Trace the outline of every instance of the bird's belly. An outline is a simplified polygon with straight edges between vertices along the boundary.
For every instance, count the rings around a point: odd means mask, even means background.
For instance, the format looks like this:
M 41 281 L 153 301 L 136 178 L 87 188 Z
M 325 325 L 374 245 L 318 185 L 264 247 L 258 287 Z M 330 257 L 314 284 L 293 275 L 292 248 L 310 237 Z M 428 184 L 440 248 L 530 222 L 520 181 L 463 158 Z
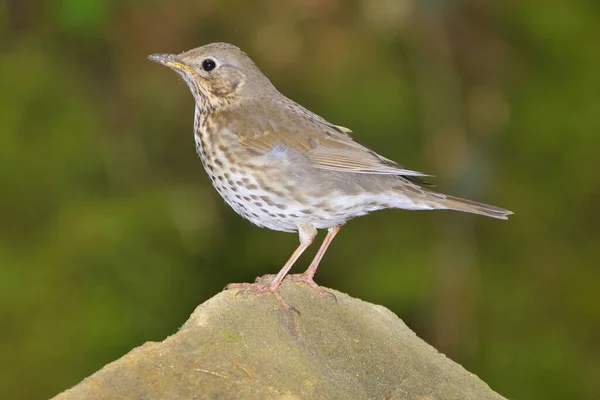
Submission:
M 324 197 L 307 196 L 296 188 L 286 185 L 276 186 L 274 180 L 266 182 L 250 173 L 241 173 L 234 168 L 226 172 L 206 169 L 215 188 L 229 206 L 240 215 L 258 226 L 280 231 L 292 232 L 298 230 L 298 223 L 310 223 L 318 229 L 325 229 L 344 224 L 348 220 L 386 207 L 363 196 L 337 196 L 334 202 Z
M 306 220 L 306 215 L 300 211 L 305 210 L 293 199 L 277 195 L 260 185 L 251 177 L 243 177 L 229 174 L 229 179 L 219 175 L 212 179 L 213 186 L 229 206 L 241 216 L 258 226 L 280 231 L 292 232 L 297 230 L 297 224 Z
M 240 215 L 256 225 L 274 230 L 291 232 L 297 230 L 300 223 L 309 223 L 318 229 L 325 229 L 344 224 L 349 219 L 385 208 L 409 208 L 410 204 L 401 204 L 403 199 L 396 194 L 360 190 L 360 185 L 348 183 L 346 177 L 340 174 L 319 172 L 315 175 L 311 169 L 291 168 L 284 163 L 235 162 L 235 158 L 226 152 L 217 150 L 205 153 L 206 157 L 201 157 L 208 175 L 215 188 L 229 206 Z
M 360 206 L 363 202 L 359 199 L 354 199 L 339 209 L 329 206 L 327 200 L 322 197 L 307 196 L 300 190 L 292 185 L 278 184 L 279 180 L 272 176 L 267 181 L 260 170 L 258 174 L 239 168 L 217 168 L 213 166 L 206 168 L 208 175 L 216 190 L 230 207 L 240 215 L 258 226 L 280 231 L 292 232 L 298 230 L 298 223 L 309 223 L 319 229 L 324 229 L 343 224 L 350 218 L 368 213 Z

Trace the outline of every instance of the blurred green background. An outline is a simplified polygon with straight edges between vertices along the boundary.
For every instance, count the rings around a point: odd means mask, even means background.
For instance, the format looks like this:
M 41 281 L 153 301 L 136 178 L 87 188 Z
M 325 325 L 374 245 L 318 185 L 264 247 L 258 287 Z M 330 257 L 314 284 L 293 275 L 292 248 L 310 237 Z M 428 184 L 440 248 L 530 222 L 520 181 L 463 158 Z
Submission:
M 1 0 L 0 4 L 0 292 L 0 399 L 50 398 L 145 341 L 159 341 L 177 330 L 196 306 L 232 282 L 251 281 L 258 275 L 277 272 L 299 242 L 296 235 L 257 229 L 227 207 L 210 184 L 195 153 L 192 135 L 193 100 L 185 84 L 171 71 L 145 60 L 151 52 L 179 52 L 215 41 L 227 41 L 244 48 L 282 92 L 336 124 L 352 128 L 357 139 L 406 166 L 434 174 L 438 190 L 508 208 L 516 213 L 508 222 L 452 212 L 383 211 L 350 222 L 333 243 L 316 277 L 319 283 L 392 309 L 420 336 L 511 399 L 598 399 L 600 384 L 600 3 L 593 1 L 306 0 L 280 1 Z M 317 247 L 301 259 L 294 271 L 303 271 Z

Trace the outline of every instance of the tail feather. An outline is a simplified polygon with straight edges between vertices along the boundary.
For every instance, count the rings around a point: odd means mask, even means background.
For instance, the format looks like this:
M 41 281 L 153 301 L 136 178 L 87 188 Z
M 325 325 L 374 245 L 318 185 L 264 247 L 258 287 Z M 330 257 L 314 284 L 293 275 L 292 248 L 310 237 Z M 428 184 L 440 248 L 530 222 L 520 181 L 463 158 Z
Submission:
M 452 196 L 446 195 L 444 200 L 437 200 L 437 203 L 442 205 L 448 209 L 466 212 L 504 220 L 508 219 L 508 215 L 514 214 L 511 211 L 494 206 L 469 200 Z

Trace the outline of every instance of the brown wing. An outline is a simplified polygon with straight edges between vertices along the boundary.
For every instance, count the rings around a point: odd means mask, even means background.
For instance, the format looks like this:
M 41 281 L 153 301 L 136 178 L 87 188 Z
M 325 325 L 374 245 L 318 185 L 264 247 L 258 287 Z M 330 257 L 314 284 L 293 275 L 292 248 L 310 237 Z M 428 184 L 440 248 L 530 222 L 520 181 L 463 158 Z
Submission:
M 237 113 L 228 116 L 228 128 L 239 136 L 242 144 L 252 150 L 265 153 L 271 150 L 274 146 L 283 144 L 300 153 L 306 155 L 316 168 L 345 172 L 411 176 L 430 176 L 421 172 L 408 169 L 390 160 L 379 155 L 367 147 L 353 140 L 349 133 L 349 129 L 332 125 L 308 111 L 302 112 L 286 109 L 279 111 L 275 109 L 251 114 L 247 113 Z

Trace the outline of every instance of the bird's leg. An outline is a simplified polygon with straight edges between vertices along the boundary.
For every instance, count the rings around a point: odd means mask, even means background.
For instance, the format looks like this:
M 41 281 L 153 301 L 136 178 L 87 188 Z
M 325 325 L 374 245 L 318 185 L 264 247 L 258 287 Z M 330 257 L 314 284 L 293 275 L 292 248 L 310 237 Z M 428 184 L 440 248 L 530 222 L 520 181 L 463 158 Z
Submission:
M 282 308 L 288 311 L 292 310 L 300 313 L 296 308 L 287 304 L 284 300 L 279 292 L 279 286 L 291 268 L 303 252 L 309 247 L 317 233 L 316 228 L 310 224 L 303 224 L 298 224 L 298 228 L 300 240 L 300 244 L 279 272 L 269 281 L 265 283 L 265 277 L 258 279 L 256 283 L 233 283 L 226 286 L 227 289 L 243 289 L 238 293 L 265 293 L 270 292 L 276 297 Z
M 301 281 L 307 283 L 312 287 L 320 294 L 324 296 L 331 296 L 336 297 L 332 294 L 322 289 L 314 280 L 314 276 L 321 260 L 332 240 L 341 229 L 341 225 L 339 225 L 328 229 L 328 232 L 322 244 L 313 260 L 308 268 L 304 273 L 289 275 L 289 278 L 293 281 Z

